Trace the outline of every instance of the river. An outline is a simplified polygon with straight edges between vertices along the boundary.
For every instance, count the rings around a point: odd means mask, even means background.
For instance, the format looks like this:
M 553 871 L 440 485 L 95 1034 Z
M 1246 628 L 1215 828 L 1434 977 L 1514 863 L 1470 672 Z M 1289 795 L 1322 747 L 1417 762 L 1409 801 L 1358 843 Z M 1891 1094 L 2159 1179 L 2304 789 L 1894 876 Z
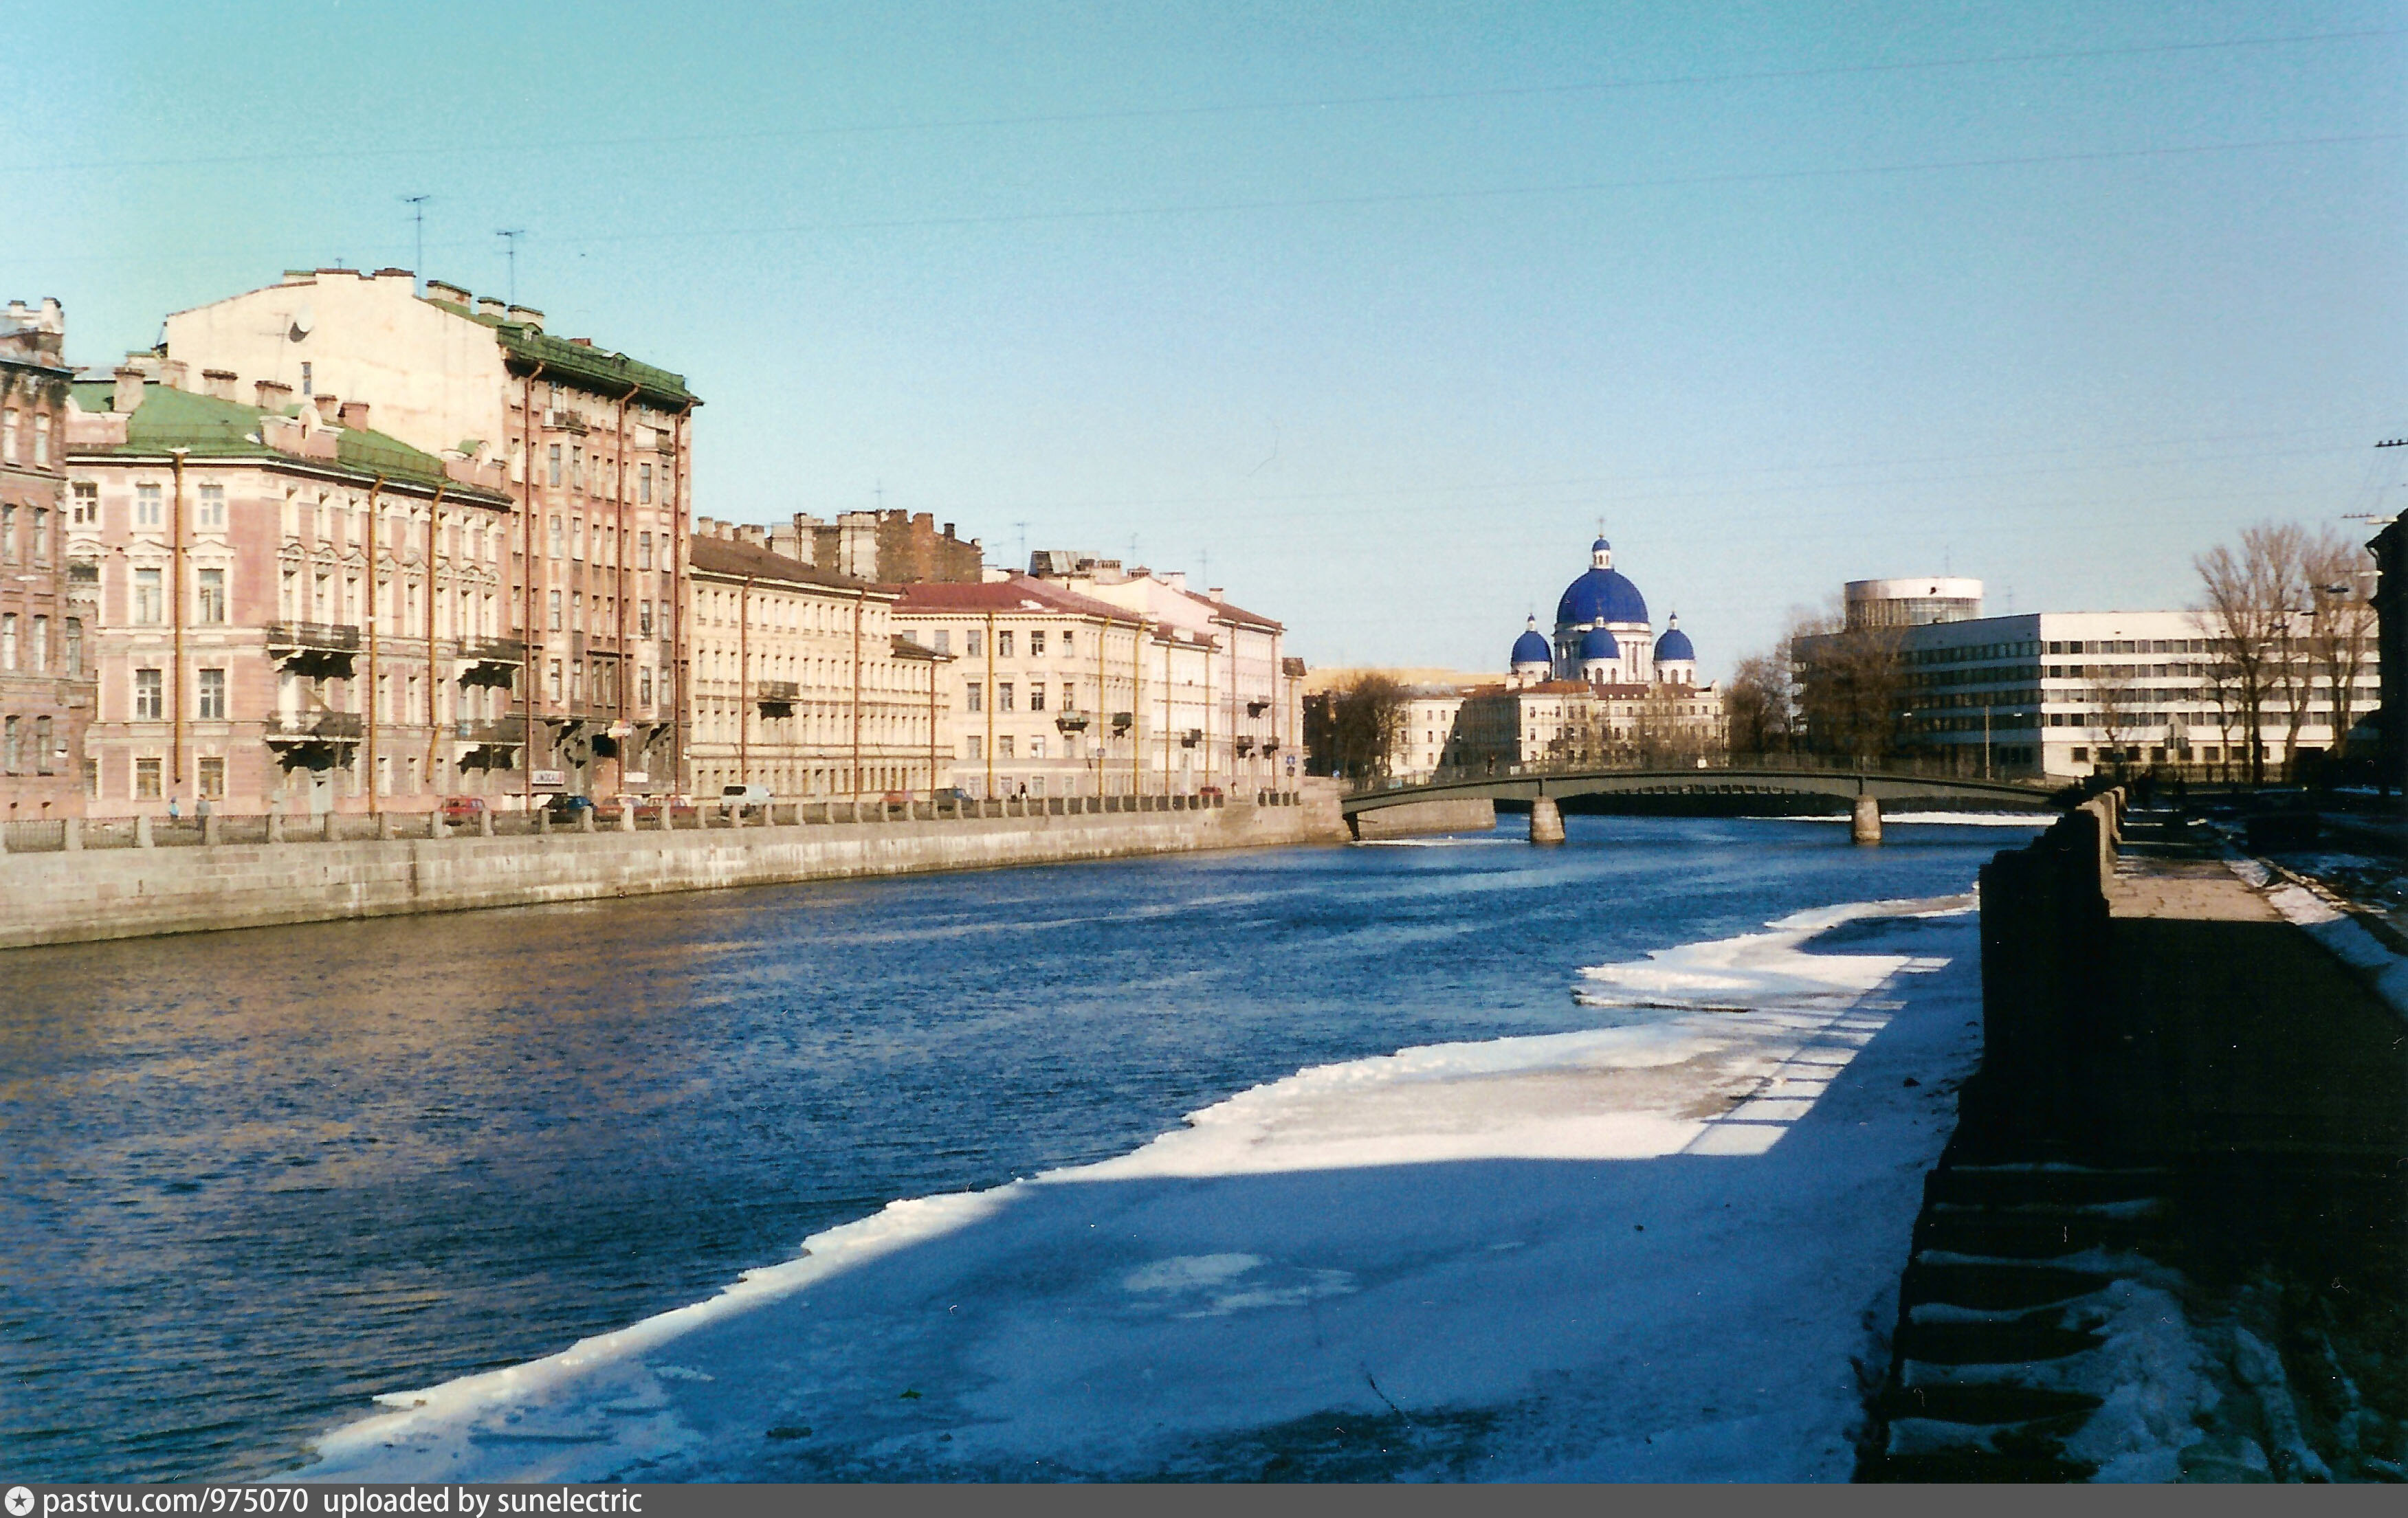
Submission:
M 1 1454 L 10 1474 L 58 1482 L 249 1478 L 296 1468 L 315 1435 L 366 1411 L 369 1396 L 517 1362 L 713 1293 L 744 1268 L 786 1259 L 804 1237 L 903 1198 L 960 1191 L 1125 1153 L 1214 1101 L 1304 1067 L 1419 1045 L 1589 1028 L 1601 1015 L 1570 995 L 1580 967 L 1743 932 L 1811 906 L 1964 892 L 1989 853 L 2025 836 L 1998 826 L 1893 824 L 1885 847 L 1852 848 L 1843 823 L 1572 817 L 1567 848 L 1533 850 L 1516 832 L 1441 840 L 1191 856 L 261 930 L 9 952 L 0 981 L 0 1260 Z

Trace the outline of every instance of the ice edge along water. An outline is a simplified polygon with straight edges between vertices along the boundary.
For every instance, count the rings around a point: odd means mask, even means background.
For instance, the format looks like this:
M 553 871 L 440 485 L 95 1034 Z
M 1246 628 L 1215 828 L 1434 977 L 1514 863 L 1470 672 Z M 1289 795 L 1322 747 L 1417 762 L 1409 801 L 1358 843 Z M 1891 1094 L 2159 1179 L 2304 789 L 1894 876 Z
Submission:
M 1849 1364 L 1901 1264 L 1918 1181 L 1953 1122 L 1953 1104 L 1931 1090 L 1865 1110 L 1845 1165 L 1821 1157 L 1797 1173 L 1834 1195 L 1801 1197 L 1798 1179 L 1725 1192 L 1689 1173 L 1617 1169 L 1548 1170 L 1544 1164 L 1768 1156 L 1915 995 L 1910 981 L 1971 959 L 1971 897 L 1855 904 L 1792 914 L 1756 933 L 1583 970 L 1578 1000 L 1622 1013 L 1601 1029 L 1440 1045 L 1310 1068 L 1227 1097 L 1128 1154 L 970 1193 L 910 1199 L 810 1238 L 796 1259 L 745 1272 L 723 1293 L 522 1365 L 377 1399 L 391 1410 L 325 1434 L 303 1480 L 587 1480 L 651 1474 L 741 1475 L 812 1430 L 865 1470 L 910 1474 L 1068 1468 L 1096 1474 L 1161 1470 L 1171 1450 L 1335 1406 L 1520 1407 L 1524 1423 L 1551 1421 L 1536 1385 L 1638 1353 L 1648 1369 L 1632 1410 L 1583 1413 L 1589 1447 L 1567 1449 L 1560 1431 L 1503 1452 L 1485 1474 L 1843 1477 L 1860 1394 Z M 1967 974 L 1930 995 L 1911 1066 L 1933 1087 L 1971 1067 Z M 1275 1178 L 1314 1200 L 1283 1210 L 1195 1191 Z M 1808 952 L 1808 940 L 1845 924 L 1879 918 L 1858 952 Z M 1797 1320 L 1771 1345 L 1734 1310 Z M 1939 942 L 1884 942 L 1912 919 L 1943 929 Z M 1696 1410 L 1665 1414 L 1655 1401 L 1677 1382 Z M 948 1382 L 935 1400 L 906 1384 L 916 1373 Z M 1829 1302 L 1798 1301 L 1838 1273 Z

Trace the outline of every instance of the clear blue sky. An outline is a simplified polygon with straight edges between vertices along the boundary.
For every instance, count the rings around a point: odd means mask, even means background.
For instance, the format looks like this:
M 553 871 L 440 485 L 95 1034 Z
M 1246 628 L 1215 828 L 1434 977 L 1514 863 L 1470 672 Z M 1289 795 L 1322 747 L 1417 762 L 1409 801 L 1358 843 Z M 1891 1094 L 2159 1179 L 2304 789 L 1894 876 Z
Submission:
M 12 18 L 22 87 L 0 105 L 16 210 L 0 251 L 0 295 L 62 297 L 79 363 L 152 343 L 163 314 L 272 280 L 284 265 L 412 264 L 407 193 L 428 193 L 425 274 L 503 294 L 500 227 L 524 228 L 516 291 L 550 325 L 684 372 L 702 395 L 697 509 L 744 521 L 889 504 L 956 520 L 1004 562 L 1027 547 L 1089 547 L 1196 572 L 1286 622 L 1311 660 L 1499 666 L 1526 610 L 1548 616 L 1600 518 L 1658 617 L 1676 607 L 1713 673 L 1848 578 L 1951 570 L 1988 580 L 1994 610 L 2182 605 L 2192 552 L 2261 516 L 2324 522 L 2394 505 L 2402 470 L 2370 444 L 2408 429 L 2403 4 L 1319 6 L 862 6 L 734 7 L 76 4 Z

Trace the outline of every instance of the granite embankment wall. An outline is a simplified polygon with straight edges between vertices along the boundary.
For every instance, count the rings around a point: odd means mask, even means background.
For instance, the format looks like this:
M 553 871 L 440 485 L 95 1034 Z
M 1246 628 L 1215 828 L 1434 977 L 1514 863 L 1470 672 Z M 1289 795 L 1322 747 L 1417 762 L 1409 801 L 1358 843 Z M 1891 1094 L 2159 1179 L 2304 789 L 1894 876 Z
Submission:
M 1491 830 L 1498 824 L 1494 802 L 1484 798 L 1456 798 L 1409 803 L 1360 813 L 1348 820 L 1355 838 L 1372 840 L 1438 834 Z
M 320 921 L 471 909 L 789 882 L 1105 859 L 1124 856 L 1344 840 L 1347 833 L 1334 803 L 1309 798 L 1302 805 L 1232 804 L 1202 809 L 882 821 L 584 832 L 563 828 L 540 836 L 488 837 L 462 831 L 444 837 L 95 850 L 0 855 L 0 949 Z

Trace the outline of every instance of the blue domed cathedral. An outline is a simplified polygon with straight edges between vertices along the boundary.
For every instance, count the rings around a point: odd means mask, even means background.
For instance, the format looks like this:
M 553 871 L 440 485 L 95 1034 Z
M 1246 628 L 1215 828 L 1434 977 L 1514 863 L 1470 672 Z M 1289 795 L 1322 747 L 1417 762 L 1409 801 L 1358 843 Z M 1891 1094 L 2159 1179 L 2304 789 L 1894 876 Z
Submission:
M 1510 664 L 1515 684 L 1570 680 L 1592 686 L 1697 686 L 1696 657 L 1693 646 L 1673 614 L 1661 637 L 1656 636 L 1645 599 L 1636 585 L 1614 567 L 1612 545 L 1600 535 L 1591 546 L 1589 568 L 1568 585 L 1558 601 L 1552 642 L 1537 629 L 1535 618 L 1513 645 Z

